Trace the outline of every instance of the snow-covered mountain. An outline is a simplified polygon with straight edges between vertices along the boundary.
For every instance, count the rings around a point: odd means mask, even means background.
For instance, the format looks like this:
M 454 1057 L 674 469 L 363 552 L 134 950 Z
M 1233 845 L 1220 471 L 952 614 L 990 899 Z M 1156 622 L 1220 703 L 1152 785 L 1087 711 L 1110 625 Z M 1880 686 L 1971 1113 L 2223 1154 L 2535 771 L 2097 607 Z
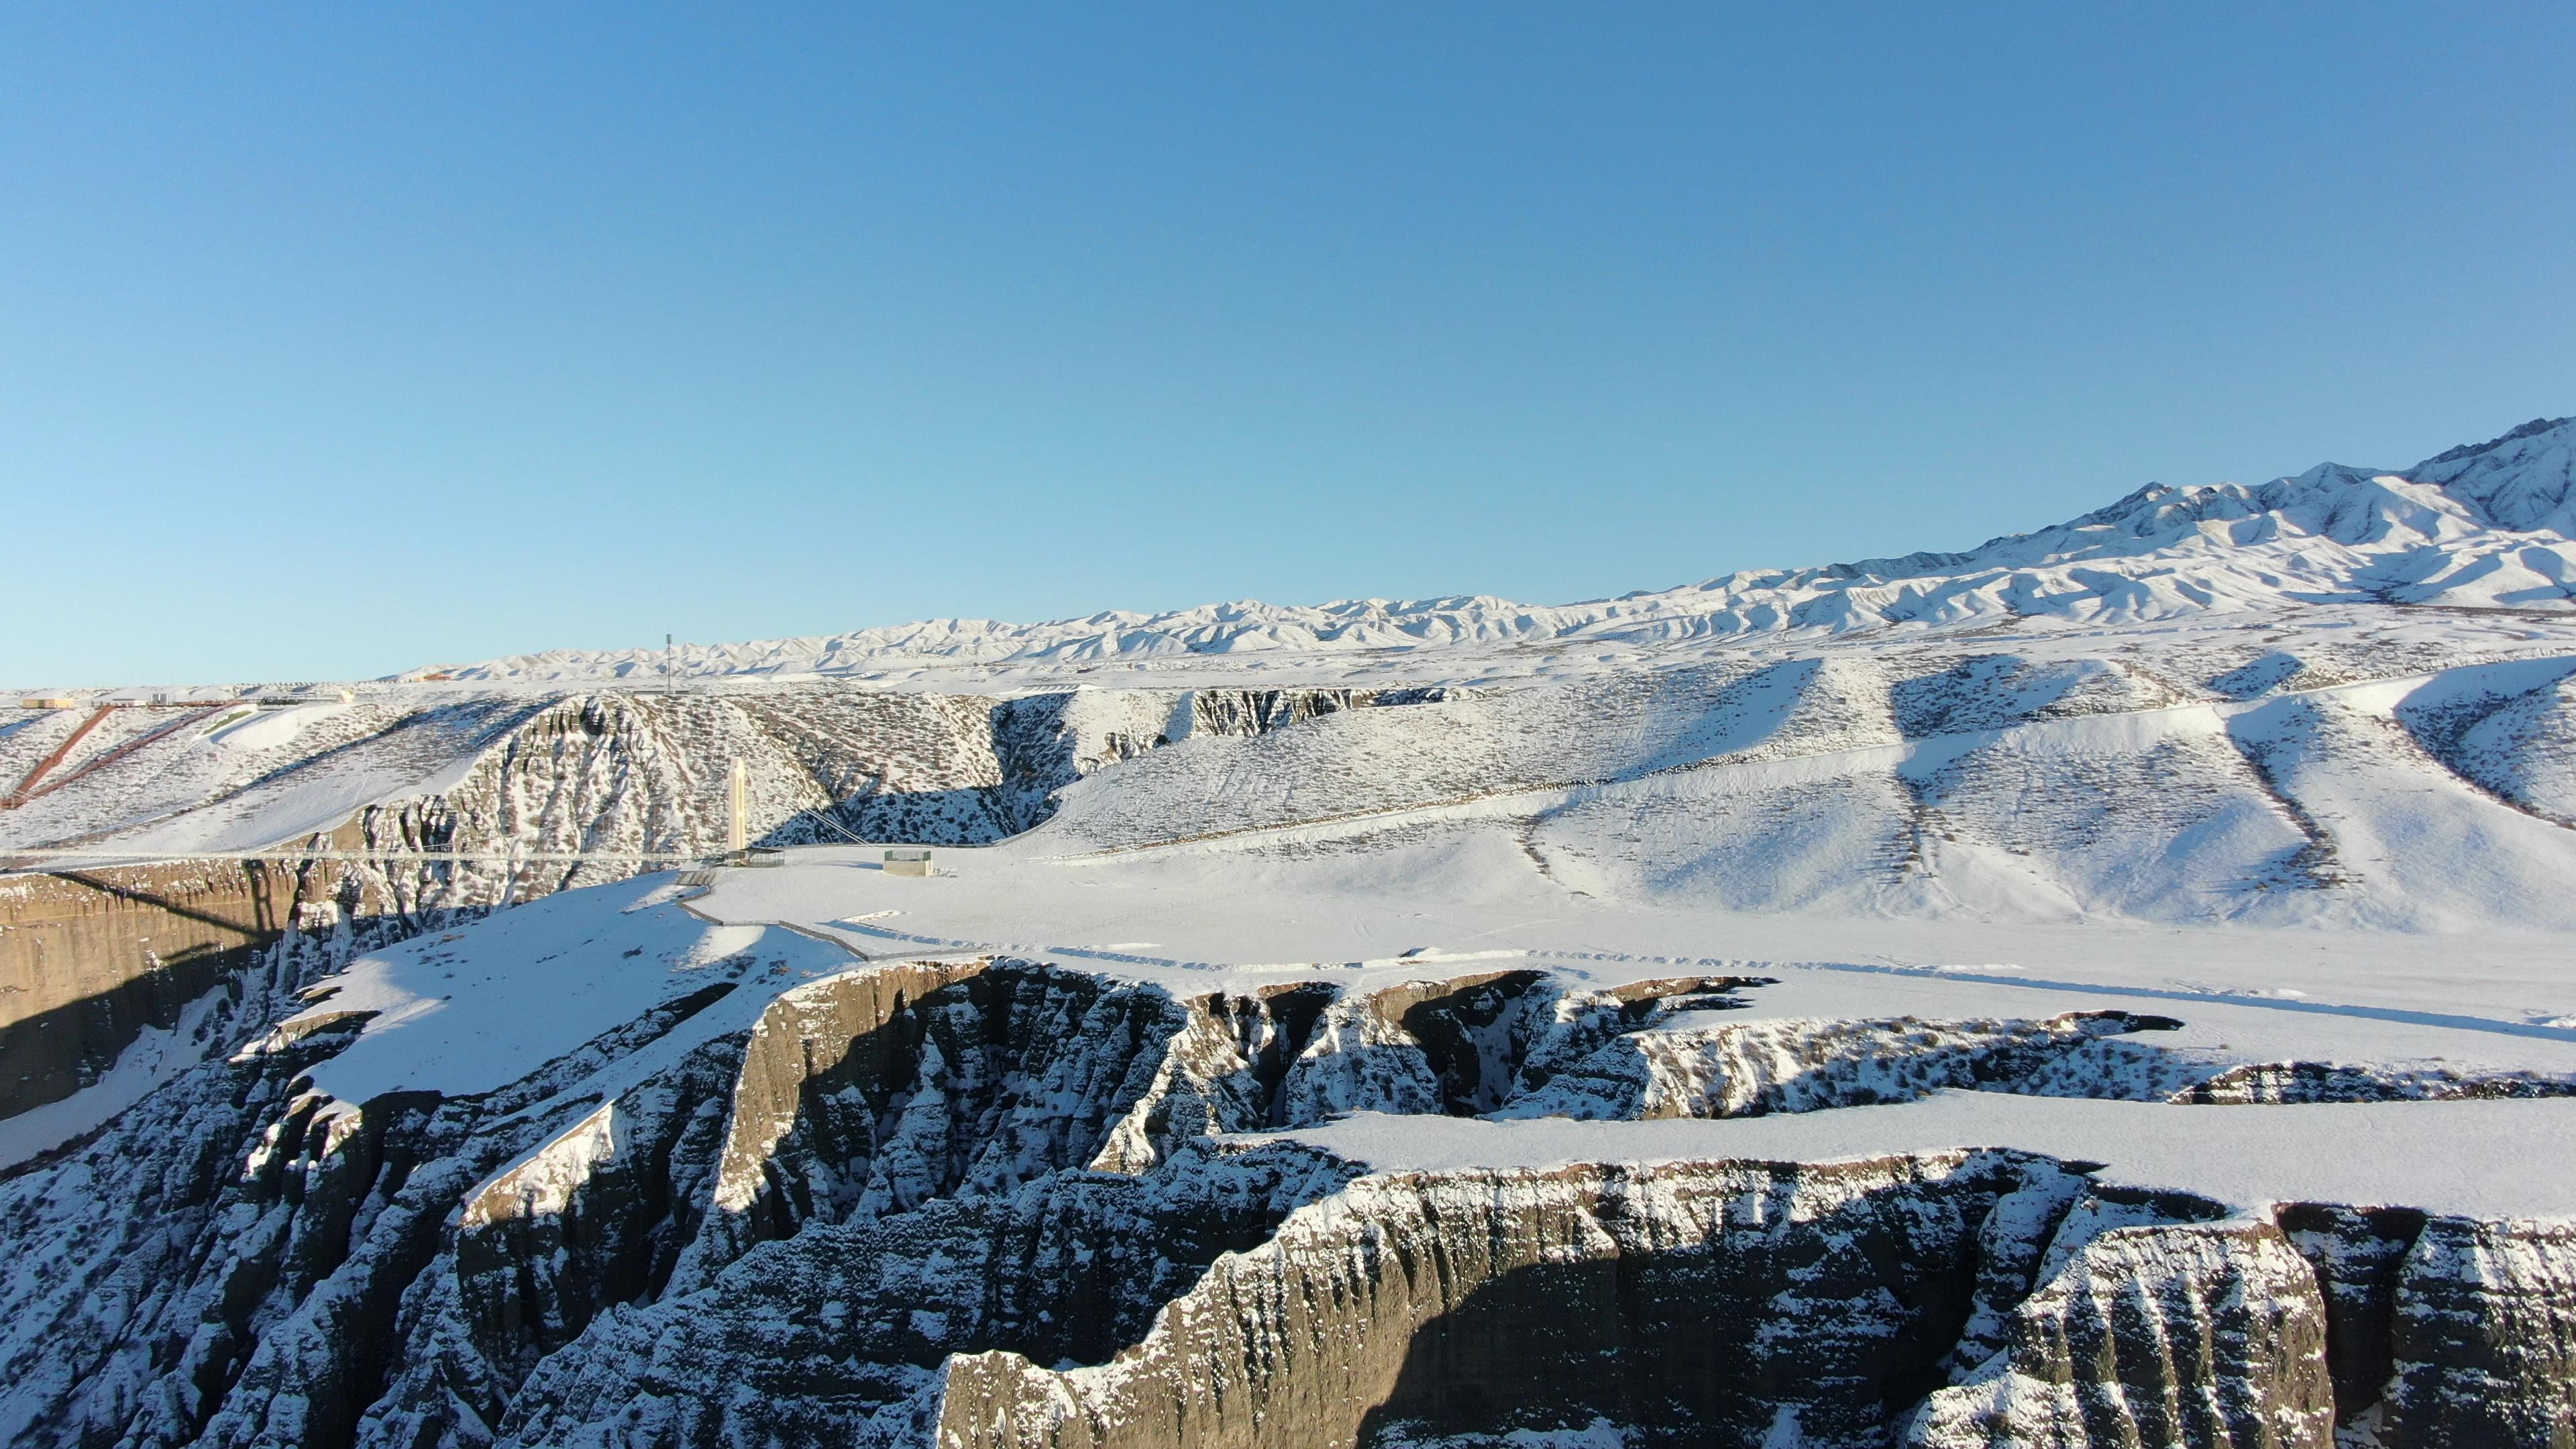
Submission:
M 0 718 L 0 1130 L 0 1444 L 410 1449 L 620 1446 L 926 1449 L 1443 1449 L 1754 1444 L 1840 1449 L 2561 1446 L 2576 1422 L 2576 610 L 2568 601 L 2574 427 L 2560 420 L 2393 473 L 2329 466 L 2258 487 L 2150 488 L 2065 525 L 1968 550 L 1766 575 L 1554 610 L 1472 599 L 902 629 L 696 652 L 665 691 L 653 656 L 553 656 L 346 690 L 75 698 Z M 894 874 L 862 841 L 938 848 L 931 875 Z M 755 856 L 725 855 L 738 779 Z
M 1400 601 L 1367 598 L 1299 608 L 1245 600 L 1152 614 L 1117 611 L 1037 624 L 941 619 L 839 635 L 653 651 L 547 651 L 445 671 L 461 679 L 547 681 L 649 675 L 668 665 L 681 674 L 863 674 L 925 663 L 1034 664 L 1282 652 L 1339 652 L 1594 640 L 1632 644 L 1777 633 L 1841 633 L 1901 626 L 1972 627 L 2007 621 L 2122 623 L 2306 604 L 2376 602 L 2567 611 L 2576 603 L 2576 418 L 2538 419 L 2488 443 L 2455 448 L 2402 471 L 2325 464 L 2261 485 L 2149 486 L 2072 521 L 1953 553 L 1927 553 L 1802 569 L 1742 571 L 1680 588 L 1558 606 L 1531 606 L 1483 595 Z

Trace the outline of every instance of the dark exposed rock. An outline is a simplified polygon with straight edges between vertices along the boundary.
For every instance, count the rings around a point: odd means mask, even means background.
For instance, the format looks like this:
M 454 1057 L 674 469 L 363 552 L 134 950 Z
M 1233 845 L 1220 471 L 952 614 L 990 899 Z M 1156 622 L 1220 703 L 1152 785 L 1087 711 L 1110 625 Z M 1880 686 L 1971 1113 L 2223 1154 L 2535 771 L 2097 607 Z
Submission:
M 2372 1065 L 2293 1061 L 2251 1064 L 2228 1069 L 2173 1095 L 2172 1101 L 2197 1105 L 2269 1105 L 2355 1102 L 2554 1097 L 2576 1095 L 2576 1079 L 2532 1073 L 2467 1073 L 2435 1068 L 2395 1069 Z
M 2287 1236 L 2316 1274 L 2327 1316 L 2327 1355 L 2339 1426 L 2360 1424 L 2382 1400 L 2394 1365 L 2394 1324 L 2397 1288 L 2408 1253 L 2423 1229 L 2425 1214 L 2409 1209 L 2345 1207 L 2315 1204 L 2289 1204 L 2279 1210 L 2278 1219 Z
M 2399 1269 L 2390 1344 L 2392 1363 L 2381 1442 L 2407 1449 L 2463 1449 L 2486 1445 L 2558 1446 L 2576 1442 L 2576 1228 L 2564 1223 L 2486 1222 L 2439 1216 L 2427 1219 Z

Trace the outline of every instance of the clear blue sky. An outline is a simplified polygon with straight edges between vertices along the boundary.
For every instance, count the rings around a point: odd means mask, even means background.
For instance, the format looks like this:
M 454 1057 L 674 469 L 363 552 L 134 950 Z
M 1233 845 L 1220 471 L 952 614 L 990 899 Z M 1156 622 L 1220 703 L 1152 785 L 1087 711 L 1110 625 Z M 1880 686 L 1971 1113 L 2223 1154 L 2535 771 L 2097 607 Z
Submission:
M 18 5 L 0 9 L 0 684 L 355 677 L 526 650 L 826 633 L 935 615 L 1037 618 L 1255 596 L 1281 602 L 1480 591 L 1543 603 L 1671 585 L 1734 569 L 1965 545 L 2089 509 L 2147 481 L 2253 480 L 2327 459 L 2393 466 L 2576 404 L 2576 8 L 2546 7 L 1476 5 L 1119 7 Z

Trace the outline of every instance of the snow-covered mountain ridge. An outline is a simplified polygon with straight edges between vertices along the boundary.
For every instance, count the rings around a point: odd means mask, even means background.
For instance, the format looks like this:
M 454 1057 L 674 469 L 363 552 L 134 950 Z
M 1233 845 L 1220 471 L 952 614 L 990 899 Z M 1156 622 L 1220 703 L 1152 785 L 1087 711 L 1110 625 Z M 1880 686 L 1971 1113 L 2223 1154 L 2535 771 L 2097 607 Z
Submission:
M 1303 648 L 1253 605 L 1201 611 L 1215 649 L 1126 629 L 1115 657 L 847 656 L 824 678 L 712 650 L 689 681 L 436 680 L 35 701 L 0 726 L 0 1386 L 0 1444 L 272 1448 L 1478 1449 L 1793 1444 L 1809 1449 L 2446 1449 L 2576 1444 L 2576 612 L 2532 582 L 2566 576 L 2569 425 L 2546 422 L 2398 474 L 2331 467 L 2257 488 L 2148 489 L 2060 528 L 1982 546 L 1549 611 L 1449 600 L 1489 645 Z M 931 874 L 893 873 L 881 845 L 937 846 Z M 723 853 L 737 810 L 758 856 Z
M 546 651 L 445 671 L 460 679 L 542 681 L 679 673 L 863 675 L 925 664 L 1044 665 L 1193 656 L 1504 646 L 1591 640 L 1635 646 L 1772 635 L 1835 635 L 1875 629 L 2122 623 L 2323 603 L 2388 603 L 2565 611 L 2576 607 L 2576 418 L 2537 419 L 2487 443 L 2454 448 L 2400 472 L 2327 464 L 2261 485 L 2150 486 L 2068 522 L 1954 553 L 1930 552 L 1801 569 L 1745 571 L 1678 588 L 1559 606 L 1529 606 L 1482 594 L 1403 601 L 1366 598 L 1303 608 L 1244 600 L 1152 614 L 1120 611 L 1036 624 L 938 619 L 838 635 L 652 651 Z

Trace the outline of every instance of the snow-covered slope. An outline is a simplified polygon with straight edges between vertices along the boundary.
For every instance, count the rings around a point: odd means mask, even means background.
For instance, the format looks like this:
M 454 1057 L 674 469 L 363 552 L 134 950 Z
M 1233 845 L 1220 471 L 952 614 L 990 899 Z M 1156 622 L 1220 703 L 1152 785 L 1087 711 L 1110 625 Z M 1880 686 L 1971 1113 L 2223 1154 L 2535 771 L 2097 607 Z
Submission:
M 2325 464 L 2263 485 L 2149 486 L 2070 522 L 1967 549 L 1802 569 L 1739 572 L 1686 587 L 1561 606 L 1528 606 L 1489 596 L 1351 600 L 1304 608 L 1238 601 L 1154 614 L 1115 612 L 1038 624 L 945 619 L 823 637 L 653 651 L 551 651 L 453 669 L 459 679 L 548 681 L 653 676 L 667 663 L 680 674 L 864 674 L 920 663 L 1033 664 L 1312 651 L 1412 650 L 1589 640 L 1641 643 L 1786 632 L 1837 633 L 1901 625 L 1954 626 L 2031 619 L 2118 623 L 2326 602 L 2401 602 L 2489 608 L 2576 609 L 2576 418 L 2537 420 L 2487 444 L 2456 448 L 2401 472 Z

